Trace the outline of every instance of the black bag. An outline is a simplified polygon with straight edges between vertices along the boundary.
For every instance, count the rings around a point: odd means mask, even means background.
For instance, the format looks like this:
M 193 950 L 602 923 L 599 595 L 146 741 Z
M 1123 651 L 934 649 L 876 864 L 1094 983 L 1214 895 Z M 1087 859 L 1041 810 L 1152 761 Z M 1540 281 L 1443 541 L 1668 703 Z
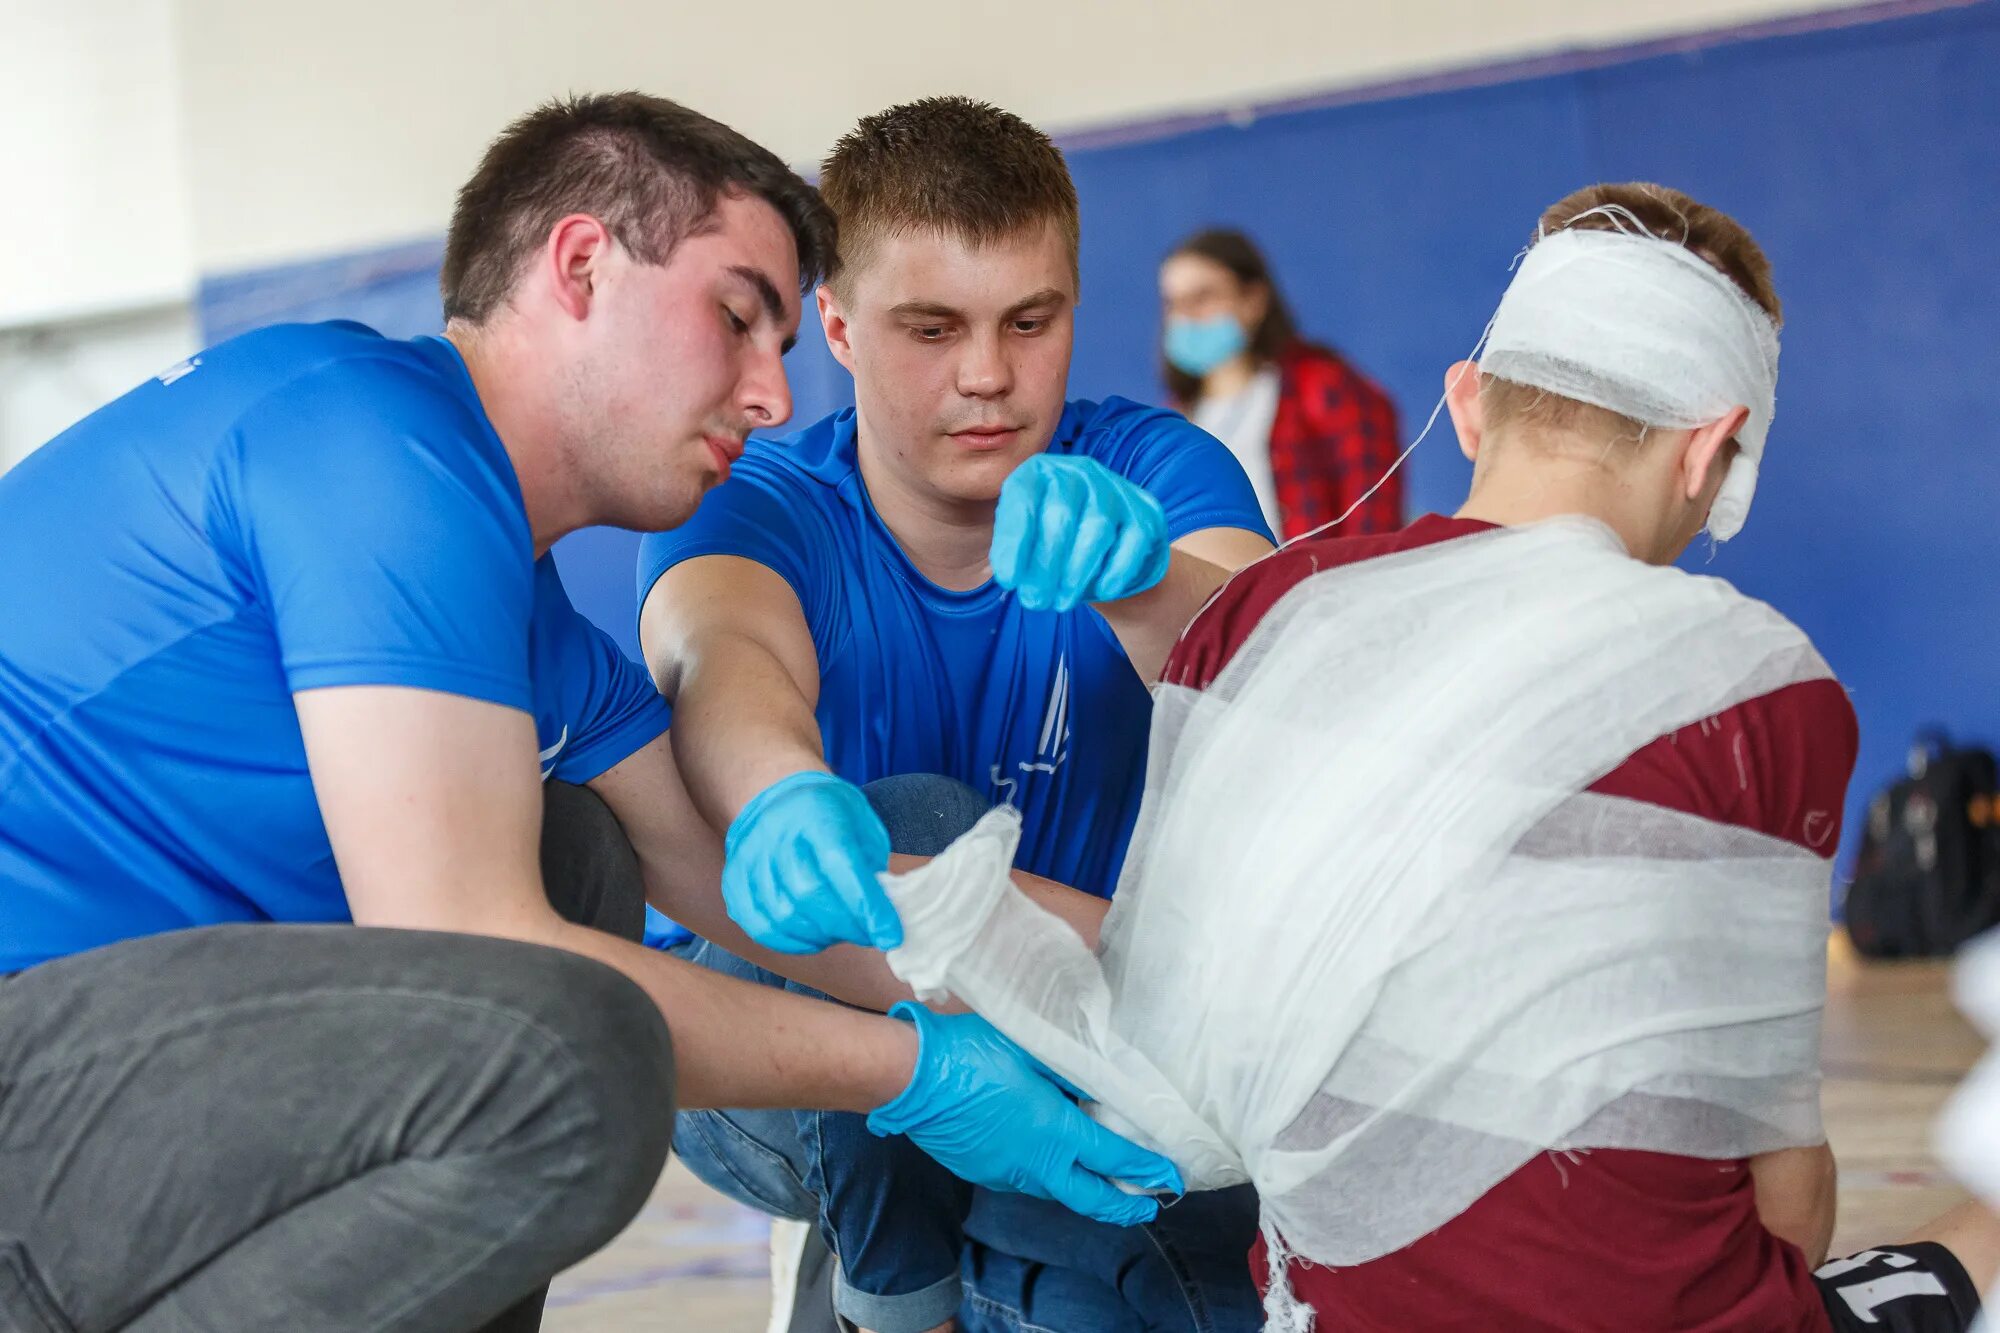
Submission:
M 1845 926 L 1860 953 L 1877 958 L 1946 956 L 1979 932 L 2000 923 L 2000 791 L 1994 753 L 1982 748 L 1953 746 L 1941 730 L 1919 733 L 1910 752 L 1909 775 L 1879 793 L 1870 806 L 1855 875 L 1844 905 Z

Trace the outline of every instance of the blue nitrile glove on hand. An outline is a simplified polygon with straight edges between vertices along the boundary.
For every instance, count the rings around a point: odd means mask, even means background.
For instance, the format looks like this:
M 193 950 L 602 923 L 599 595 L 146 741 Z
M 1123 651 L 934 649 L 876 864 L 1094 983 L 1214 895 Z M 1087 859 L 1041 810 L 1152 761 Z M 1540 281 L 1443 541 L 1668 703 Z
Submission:
M 1030 610 L 1067 611 L 1083 603 L 1114 601 L 1145 591 L 1161 581 L 1172 553 L 1164 509 L 1152 495 L 1092 459 L 1043 453 L 1025 460 L 1002 484 L 989 559 L 996 583 L 1015 591 L 1022 605 Z
M 1150 1222 L 1159 1212 L 1154 1198 L 1121 1192 L 1114 1180 L 1139 1189 L 1182 1193 L 1182 1179 L 1170 1160 L 1136 1146 L 1092 1121 L 1064 1093 L 1075 1091 L 977 1015 L 939 1015 L 907 1001 L 891 1010 L 891 1016 L 915 1023 L 921 1044 L 913 1078 L 903 1094 L 868 1115 L 867 1127 L 878 1136 L 902 1134 L 960 1177 L 979 1185 L 1051 1199 L 1084 1216 L 1120 1226 Z
M 760 945 L 782 953 L 813 953 L 842 941 L 886 950 L 903 944 L 902 924 L 877 877 L 887 869 L 891 841 L 882 822 L 859 787 L 824 772 L 803 771 L 778 780 L 747 803 L 732 822 L 726 835 L 722 893 L 728 915 Z

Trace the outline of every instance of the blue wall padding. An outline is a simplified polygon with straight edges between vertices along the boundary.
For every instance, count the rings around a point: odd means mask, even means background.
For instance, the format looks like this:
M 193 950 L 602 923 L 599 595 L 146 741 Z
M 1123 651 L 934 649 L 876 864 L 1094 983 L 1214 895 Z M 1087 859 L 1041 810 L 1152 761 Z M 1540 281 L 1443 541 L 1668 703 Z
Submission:
M 441 240 L 425 239 L 397 247 L 267 269 L 206 276 L 199 287 L 198 304 L 205 342 L 213 343 L 271 323 L 347 319 L 364 323 L 391 337 L 412 337 L 437 330 L 442 322 L 439 277 L 443 249 Z
M 1179 237 L 1205 224 L 1241 224 L 1264 243 L 1307 330 L 1343 348 L 1390 389 L 1412 434 L 1435 403 L 1445 367 L 1472 348 L 1542 207 L 1592 180 L 1659 179 L 1738 215 L 1771 254 L 1787 315 L 1778 414 L 1748 530 L 1712 556 L 1704 543 L 1689 559 L 1792 615 L 1813 637 L 1850 689 L 1862 719 L 1862 752 L 1847 814 L 1850 853 L 1867 794 L 1898 770 L 1912 730 L 1935 720 L 1966 736 L 2000 739 L 2000 360 L 2000 0 L 1960 8 L 1570 69 L 1519 80 L 1268 116 L 1251 121 L 1070 152 L 1084 208 L 1084 293 L 1071 386 L 1075 395 L 1158 398 L 1156 263 Z M 212 337 L 275 318 L 349 315 L 401 334 L 436 326 L 435 245 L 206 283 L 203 308 Z M 573 597 L 635 653 L 631 534 L 587 531 L 557 548 Z M 1412 511 L 1455 508 L 1470 474 L 1444 420 L 1407 466 Z M 848 383 L 810 328 L 790 359 L 799 421 L 848 403 Z

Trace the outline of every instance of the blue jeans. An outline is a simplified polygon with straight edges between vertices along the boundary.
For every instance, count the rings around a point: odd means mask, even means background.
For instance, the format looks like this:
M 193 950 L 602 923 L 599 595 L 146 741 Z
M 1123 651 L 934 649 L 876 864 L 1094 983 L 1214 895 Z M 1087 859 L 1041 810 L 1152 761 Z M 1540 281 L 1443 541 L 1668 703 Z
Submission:
M 1264 1327 L 1262 1307 L 1250 1273 L 1249 1252 L 1257 1232 L 1258 1202 L 1250 1186 L 1188 1196 L 1164 1209 L 1156 1223 L 1125 1229 L 1087 1220 L 1043 1199 L 978 1190 L 965 1227 L 964 1304 L 959 1316 L 962 1333 L 1256 1333 Z
M 730 1110 L 681 1113 L 676 1119 L 674 1150 L 693 1174 L 724 1194 L 775 1216 L 817 1223 L 836 1259 L 834 1306 L 844 1318 L 880 1333 L 920 1333 L 954 1316 L 961 1303 L 962 1226 L 972 1189 L 904 1138 L 878 1138 L 867 1131 L 864 1117 L 850 1113 Z M 961 782 L 932 775 L 902 775 L 863 787 L 899 854 L 935 855 L 987 811 L 987 800 Z M 676 947 L 677 954 L 711 970 L 808 995 L 820 995 L 698 938 Z

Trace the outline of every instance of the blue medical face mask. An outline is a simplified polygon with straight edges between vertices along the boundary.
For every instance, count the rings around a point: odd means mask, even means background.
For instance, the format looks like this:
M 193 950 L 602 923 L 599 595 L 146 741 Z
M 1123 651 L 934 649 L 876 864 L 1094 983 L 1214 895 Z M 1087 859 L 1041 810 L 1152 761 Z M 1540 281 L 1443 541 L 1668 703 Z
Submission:
M 1248 345 L 1248 335 L 1242 324 L 1233 316 L 1222 314 L 1203 320 L 1175 318 L 1167 322 L 1163 344 L 1164 356 L 1177 369 L 1191 376 L 1205 376 L 1243 352 Z

